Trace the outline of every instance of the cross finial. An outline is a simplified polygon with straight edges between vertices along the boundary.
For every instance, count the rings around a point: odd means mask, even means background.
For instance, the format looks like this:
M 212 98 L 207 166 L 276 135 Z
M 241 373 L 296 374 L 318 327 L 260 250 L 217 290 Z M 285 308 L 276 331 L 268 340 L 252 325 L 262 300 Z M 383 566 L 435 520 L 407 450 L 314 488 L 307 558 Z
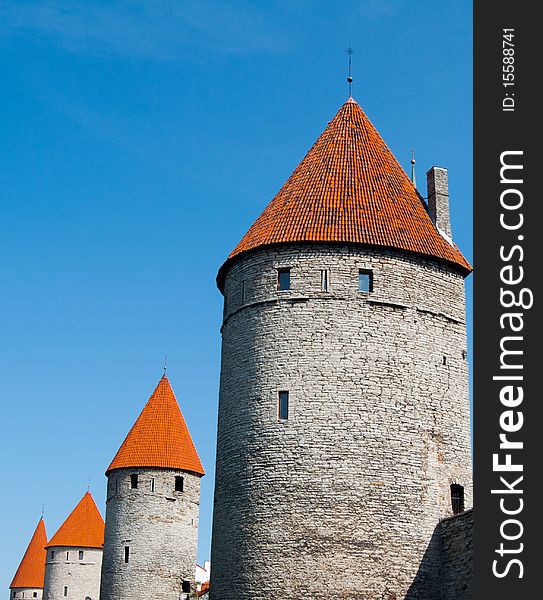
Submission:
M 167 353 L 164 358 L 163 375 L 166 376 L 167 366 Z
M 416 187 L 416 182 L 415 165 L 416 161 L 415 160 L 415 151 L 413 148 L 411 152 L 412 154 L 411 161 L 411 179 L 414 186 Z
M 346 51 L 348 55 L 348 75 L 347 79 L 349 90 L 349 97 L 353 96 L 352 95 L 352 84 L 353 80 L 352 73 L 352 55 L 354 52 L 349 42 L 349 46 L 346 50 Z

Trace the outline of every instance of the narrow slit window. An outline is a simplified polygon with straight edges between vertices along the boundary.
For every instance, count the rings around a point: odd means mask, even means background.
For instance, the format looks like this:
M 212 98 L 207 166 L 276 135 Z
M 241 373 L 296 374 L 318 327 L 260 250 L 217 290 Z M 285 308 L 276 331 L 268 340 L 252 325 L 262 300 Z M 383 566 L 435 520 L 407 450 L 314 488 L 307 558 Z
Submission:
M 329 291 L 330 284 L 329 279 L 329 271 L 327 270 L 321 270 L 321 290 L 326 292 Z
M 290 290 L 290 268 L 282 268 L 278 270 L 277 289 L 282 291 L 283 290 Z
M 176 476 L 175 479 L 175 491 L 182 492 L 183 492 L 184 486 L 184 478 L 181 476 Z
M 373 290 L 373 275 L 371 271 L 365 270 L 359 270 L 358 281 L 358 290 L 362 292 L 371 293 Z
M 84 558 L 84 551 L 80 550 L 79 553 L 79 559 L 81 562 Z
M 278 412 L 278 416 L 279 420 L 287 420 L 289 417 L 289 391 L 280 391 L 279 393 Z
M 133 489 L 137 489 L 138 487 L 138 474 L 131 474 L 130 477 L 130 487 Z
M 130 550 L 129 546 L 125 546 L 124 549 L 124 562 L 127 563 L 129 562 Z
M 69 551 L 67 551 L 66 554 L 66 560 L 69 561 Z
M 55 558 L 55 552 L 53 549 L 50 554 L 50 558 L 53 559 Z
M 64 586 L 64 590 L 63 593 L 64 597 L 67 597 L 68 595 L 68 587 L 66 586 Z
M 151 491 L 154 492 L 155 490 L 155 480 L 153 477 L 151 480 Z
M 451 484 L 451 501 L 453 514 L 457 515 L 465 511 L 464 488 L 462 485 L 456 484 Z

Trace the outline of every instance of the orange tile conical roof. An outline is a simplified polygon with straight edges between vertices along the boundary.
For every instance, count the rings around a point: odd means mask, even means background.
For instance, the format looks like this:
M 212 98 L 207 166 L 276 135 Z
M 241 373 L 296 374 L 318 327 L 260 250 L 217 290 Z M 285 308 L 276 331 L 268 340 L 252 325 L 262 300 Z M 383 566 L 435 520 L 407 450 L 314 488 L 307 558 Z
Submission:
M 67 518 L 46 546 L 47 548 L 52 547 L 72 547 L 95 548 L 102 548 L 104 541 L 104 521 L 94 500 L 89 490 Z
M 47 543 L 47 538 L 45 524 L 42 517 L 38 523 L 27 549 L 11 583 L 10 589 L 21 588 L 28 588 L 43 589 L 44 583 L 46 552 L 45 547 Z
M 106 471 L 106 476 L 112 469 L 147 467 L 178 469 L 204 475 L 204 471 L 188 429 L 169 381 L 164 374 L 156 388 Z
M 451 245 L 437 230 L 426 210 L 424 202 L 411 181 L 357 102 L 350 98 L 341 108 L 284 185 L 235 248 L 219 271 L 218 284 L 222 291 L 226 269 L 233 259 L 245 252 L 267 245 L 304 242 L 362 244 L 397 249 L 433 257 L 457 266 L 466 272 L 472 271 L 470 265 L 455 245 Z

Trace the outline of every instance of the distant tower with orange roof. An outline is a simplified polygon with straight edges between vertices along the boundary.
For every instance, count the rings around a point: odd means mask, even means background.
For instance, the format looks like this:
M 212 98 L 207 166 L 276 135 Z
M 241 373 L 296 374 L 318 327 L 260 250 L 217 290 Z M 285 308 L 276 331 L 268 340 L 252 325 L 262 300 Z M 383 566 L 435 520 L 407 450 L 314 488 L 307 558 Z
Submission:
M 400 599 L 424 600 L 441 598 L 439 522 L 471 507 L 472 487 L 464 280 L 472 268 L 452 240 L 446 169 L 434 167 L 428 173 L 428 203 L 424 200 L 357 102 L 350 97 L 218 271 L 217 284 L 224 297 L 224 308 L 210 591 L 212 600 L 252 600 L 314 598 Z
M 11 599 L 28 598 L 33 598 L 42 599 L 43 595 L 46 553 L 45 546 L 47 543 L 47 538 L 45 524 L 42 516 L 39 521 L 25 553 L 10 586 L 11 594 Z
M 88 490 L 46 546 L 47 551 L 45 571 L 44 600 L 98 600 L 99 595 L 104 533 L 104 521 L 90 492 Z
M 104 555 L 100 600 L 147 600 L 151 597 L 166 600 L 179 600 L 194 587 L 200 496 L 200 481 L 204 471 L 186 424 L 169 381 L 164 374 L 107 470 L 108 482 Z

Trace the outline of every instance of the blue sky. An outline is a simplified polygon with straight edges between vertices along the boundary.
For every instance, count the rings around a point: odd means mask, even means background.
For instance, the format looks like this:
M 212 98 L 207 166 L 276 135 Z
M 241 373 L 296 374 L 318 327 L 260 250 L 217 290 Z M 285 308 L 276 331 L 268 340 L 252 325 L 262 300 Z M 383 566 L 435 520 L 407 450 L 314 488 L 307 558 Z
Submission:
M 0 5 L 0 59 L 2 74 L 0 157 L 0 265 L 2 309 L 0 315 L 0 390 L 2 409 L 0 439 L 3 468 L 0 509 L 3 543 L 0 549 L 0 589 L 7 589 L 43 506 L 50 536 L 84 493 L 90 477 L 93 495 L 104 510 L 105 469 L 161 376 L 164 354 L 168 355 L 168 373 L 208 475 L 203 479 L 199 559 L 209 557 L 214 464 L 222 299 L 214 284 L 217 269 L 347 97 L 345 47 L 353 45 L 354 95 L 405 168 L 409 168 L 410 148 L 416 147 L 419 186 L 425 195 L 424 172 L 433 164 L 449 167 L 454 239 L 471 260 L 472 153 L 471 130 L 471 2 L 398 0 L 251 2 L 107 0 L 3 1 Z

